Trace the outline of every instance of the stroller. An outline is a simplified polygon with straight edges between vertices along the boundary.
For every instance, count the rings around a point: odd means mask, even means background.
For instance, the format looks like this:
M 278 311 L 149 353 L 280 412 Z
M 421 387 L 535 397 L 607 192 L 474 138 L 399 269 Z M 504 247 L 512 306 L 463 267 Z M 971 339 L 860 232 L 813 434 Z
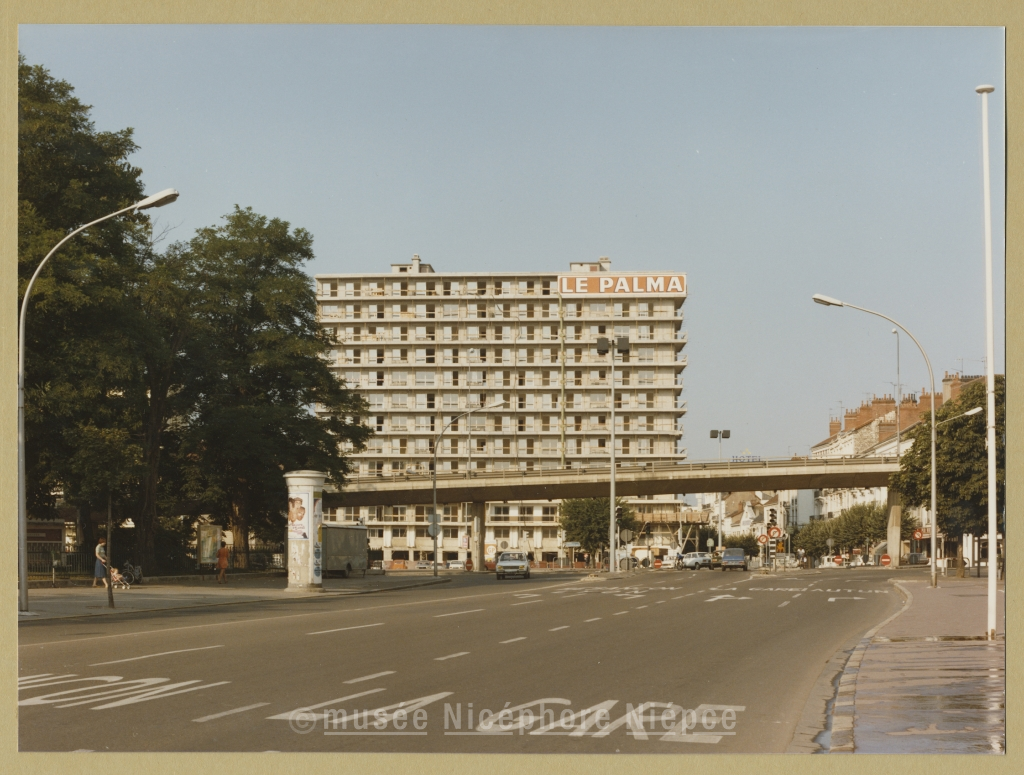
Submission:
M 117 568 L 111 567 L 110 571 L 111 583 L 114 588 L 120 588 L 126 590 L 130 590 L 130 584 L 120 572 Z

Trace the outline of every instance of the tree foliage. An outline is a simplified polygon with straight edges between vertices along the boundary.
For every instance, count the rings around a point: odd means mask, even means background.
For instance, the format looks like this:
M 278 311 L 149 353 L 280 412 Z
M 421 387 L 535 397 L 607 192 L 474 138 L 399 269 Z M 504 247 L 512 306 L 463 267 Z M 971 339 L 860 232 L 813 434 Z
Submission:
M 579 542 L 584 550 L 592 555 L 608 549 L 610 518 L 610 498 L 565 499 L 560 506 L 560 523 L 567 541 Z M 622 517 L 618 520 L 617 530 L 629 529 L 636 532 L 640 525 L 629 505 L 620 499 L 616 499 L 616 508 L 622 508 Z
M 797 549 L 803 549 L 810 557 L 820 557 L 829 553 L 828 538 L 833 540 L 832 553 L 849 553 L 855 548 L 860 548 L 866 555 L 875 546 L 887 539 L 888 513 L 886 507 L 875 502 L 855 505 L 842 511 L 838 517 L 830 520 L 815 520 L 800 528 L 792 539 L 792 545 Z M 904 516 L 901 523 L 901 539 L 909 539 L 919 526 L 917 520 Z
M 988 487 L 987 482 L 986 412 L 966 417 L 956 417 L 973 408 L 987 406 L 987 388 L 985 380 L 976 380 L 964 386 L 956 400 L 948 402 L 937 410 L 936 441 L 936 478 L 937 522 L 941 533 L 954 537 L 966 534 L 980 535 L 987 532 Z M 929 413 L 907 435 L 914 440 L 911 447 L 902 457 L 900 471 L 890 476 L 890 486 L 901 495 L 905 505 L 930 507 L 930 453 L 931 419 Z M 1005 504 L 1005 377 L 997 375 L 995 383 L 997 473 L 997 504 Z
M 284 469 L 323 469 L 339 484 L 348 471 L 343 448 L 360 449 L 370 431 L 359 423 L 363 402 L 332 376 L 323 357 L 330 344 L 317 324 L 313 283 L 302 267 L 313 255 L 311 234 L 237 206 L 221 226 L 202 229 L 191 241 L 155 251 L 148 217 L 138 214 L 123 215 L 85 231 L 59 249 L 37 280 L 30 303 L 26 341 L 26 422 L 29 513 L 53 517 L 58 496 L 84 516 L 79 537 L 91 541 L 89 512 L 105 510 L 108 492 L 113 493 L 115 519 L 134 521 L 135 561 L 151 568 L 188 534 L 197 515 L 209 514 L 236 529 L 236 545 L 246 549 L 250 525 L 265 539 L 283 536 Z M 131 131 L 98 132 L 70 84 L 19 58 L 19 276 L 21 293 L 44 256 L 71 230 L 143 198 L 142 171 L 128 162 L 136 148 Z

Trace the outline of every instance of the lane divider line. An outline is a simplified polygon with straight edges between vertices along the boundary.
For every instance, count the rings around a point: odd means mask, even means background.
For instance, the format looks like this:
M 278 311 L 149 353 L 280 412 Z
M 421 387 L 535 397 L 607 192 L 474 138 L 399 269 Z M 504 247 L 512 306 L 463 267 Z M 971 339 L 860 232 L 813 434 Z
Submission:
M 543 600 L 532 600 L 528 601 L 517 603 L 512 604 L 513 607 L 528 604 L 544 602 Z
M 549 629 L 549 632 L 552 632 L 569 628 L 568 624 L 567 626 L 561 626 Z
M 527 639 L 526 638 L 526 636 L 521 636 L 519 637 L 518 637 L 503 641 L 499 642 L 502 644 L 507 644 Z
M 267 701 L 246 706 L 194 719 L 192 722 L 201 723 L 250 710 L 270 704 Z
M 600 620 L 603 617 L 596 617 L 594 618 L 593 618 L 585 620 L 585 622 L 591 622 Z
M 786 601 L 782 603 L 777 607 L 783 607 L 789 604 L 790 601 Z
M 98 666 L 128 662 L 168 655 L 180 653 L 191 652 L 225 647 L 222 645 L 211 646 L 171 651 L 152 654 L 136 657 L 91 664 L 88 666 Z
M 432 618 L 441 618 L 450 616 L 459 615 L 477 612 L 483 611 L 486 609 L 472 609 L 472 610 L 456 612 L 436 615 Z
M 467 655 L 471 652 L 460 652 L 452 654 L 446 656 L 435 658 L 435 661 L 444 661 L 449 659 Z
M 325 702 L 309 706 L 304 706 L 291 711 L 275 715 L 267 718 L 267 720 L 292 720 L 298 714 L 328 706 L 341 703 L 350 700 L 385 691 L 384 687 L 330 700 Z
M 349 680 L 342 682 L 345 684 L 353 684 L 393 674 L 397 671 L 384 671 L 373 674 Z
M 612 614 L 614 615 L 621 615 L 626 614 L 629 612 L 627 611 L 623 611 Z
M 312 632 L 306 634 L 312 635 L 332 633 L 342 631 L 380 626 L 381 626 L 385 623 L 375 623 L 364 625 L 352 626 L 321 631 Z

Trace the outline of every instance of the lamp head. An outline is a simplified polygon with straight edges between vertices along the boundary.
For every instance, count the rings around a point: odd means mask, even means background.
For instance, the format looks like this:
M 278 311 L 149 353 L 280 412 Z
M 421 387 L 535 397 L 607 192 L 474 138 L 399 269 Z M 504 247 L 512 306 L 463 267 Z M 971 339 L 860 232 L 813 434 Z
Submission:
M 837 306 L 841 307 L 845 305 L 843 302 L 833 298 L 820 294 L 815 294 L 812 298 L 814 302 L 826 306 Z
M 159 192 L 140 201 L 134 207 L 135 211 L 143 210 L 155 207 L 161 207 L 175 201 L 179 196 L 179 192 L 173 188 L 169 188 Z
M 976 407 L 971 409 L 964 413 L 964 416 L 972 416 L 977 414 L 983 411 L 982 407 Z
M 980 94 L 985 93 L 990 93 L 994 91 L 994 86 L 985 84 L 987 85 L 980 85 L 976 87 L 975 91 Z

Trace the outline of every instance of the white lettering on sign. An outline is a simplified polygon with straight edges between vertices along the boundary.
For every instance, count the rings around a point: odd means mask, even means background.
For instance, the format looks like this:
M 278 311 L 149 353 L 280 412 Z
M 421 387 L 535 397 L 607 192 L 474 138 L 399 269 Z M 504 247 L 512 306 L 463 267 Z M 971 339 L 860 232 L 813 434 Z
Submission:
M 558 288 L 560 293 L 569 295 L 580 294 L 663 294 L 686 295 L 686 275 L 613 275 L 595 276 L 589 275 L 571 276 L 561 275 L 558 279 Z

